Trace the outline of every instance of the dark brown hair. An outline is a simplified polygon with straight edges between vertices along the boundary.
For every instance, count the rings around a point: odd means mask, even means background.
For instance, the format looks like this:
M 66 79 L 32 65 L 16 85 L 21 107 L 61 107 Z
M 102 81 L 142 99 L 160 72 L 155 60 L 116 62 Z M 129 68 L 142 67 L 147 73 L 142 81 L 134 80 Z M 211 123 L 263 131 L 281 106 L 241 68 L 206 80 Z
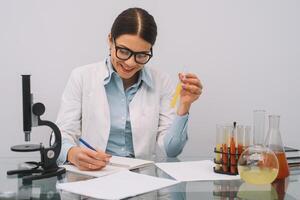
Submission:
M 115 20 L 112 26 L 111 31 L 111 35 L 113 39 L 117 39 L 120 36 L 124 34 L 128 34 L 137 35 L 141 37 L 143 39 L 148 42 L 153 46 L 156 40 L 157 32 L 157 27 L 154 19 L 152 15 L 149 14 L 146 10 L 139 8 L 130 8 L 126 10 L 125 10 L 120 14 L 118 16 Z

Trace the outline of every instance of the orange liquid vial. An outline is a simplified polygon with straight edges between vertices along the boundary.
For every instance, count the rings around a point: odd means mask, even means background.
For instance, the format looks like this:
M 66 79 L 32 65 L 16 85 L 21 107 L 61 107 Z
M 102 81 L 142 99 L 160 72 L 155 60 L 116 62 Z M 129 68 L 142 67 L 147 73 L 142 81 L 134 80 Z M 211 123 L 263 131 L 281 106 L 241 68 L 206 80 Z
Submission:
M 225 143 L 226 144 L 222 144 L 222 168 L 224 172 L 228 172 L 228 165 L 227 167 L 228 163 L 228 153 L 227 144 Z
M 235 153 L 236 155 L 236 149 L 234 137 L 231 137 L 230 142 L 230 172 L 232 173 L 236 173 L 237 169 L 236 163 L 237 164 Z
M 279 171 L 276 179 L 281 179 L 285 178 L 289 176 L 289 169 L 286 157 L 284 152 L 275 152 L 275 154 L 277 157 L 279 165 Z

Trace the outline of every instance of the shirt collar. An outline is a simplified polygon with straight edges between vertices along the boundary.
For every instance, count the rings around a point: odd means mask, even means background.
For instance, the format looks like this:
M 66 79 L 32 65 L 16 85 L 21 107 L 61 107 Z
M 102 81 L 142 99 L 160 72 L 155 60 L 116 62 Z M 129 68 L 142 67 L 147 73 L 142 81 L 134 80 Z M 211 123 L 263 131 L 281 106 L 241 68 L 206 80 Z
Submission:
M 153 83 L 151 74 L 149 70 L 145 65 L 140 71 L 140 75 L 137 83 L 140 84 L 142 80 L 148 87 L 153 88 Z M 104 79 L 104 85 L 108 84 L 110 82 L 113 75 L 113 74 L 118 75 L 116 71 L 114 69 L 110 60 L 110 58 L 106 58 L 106 61 L 105 61 L 108 72 L 108 74 Z

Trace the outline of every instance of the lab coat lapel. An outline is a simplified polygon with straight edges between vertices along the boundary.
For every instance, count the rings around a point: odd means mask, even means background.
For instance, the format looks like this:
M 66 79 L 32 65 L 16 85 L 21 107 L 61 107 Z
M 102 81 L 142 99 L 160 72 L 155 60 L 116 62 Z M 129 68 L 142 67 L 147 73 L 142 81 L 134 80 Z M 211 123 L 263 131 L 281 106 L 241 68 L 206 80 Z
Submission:
M 94 75 L 92 75 L 91 82 L 92 89 L 89 95 L 88 108 L 89 106 L 89 120 L 87 120 L 87 131 L 86 136 L 90 138 L 86 139 L 92 143 L 95 147 L 99 148 L 105 152 L 109 136 L 110 128 L 110 118 L 109 107 L 103 81 L 107 75 L 107 68 L 105 62 L 101 62 L 97 68 Z

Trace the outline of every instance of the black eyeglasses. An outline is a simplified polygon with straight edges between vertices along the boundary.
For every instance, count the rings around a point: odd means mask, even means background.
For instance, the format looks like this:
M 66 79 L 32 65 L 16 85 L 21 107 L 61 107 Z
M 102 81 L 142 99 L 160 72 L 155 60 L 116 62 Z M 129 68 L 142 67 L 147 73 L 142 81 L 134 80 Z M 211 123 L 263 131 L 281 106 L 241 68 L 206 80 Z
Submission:
M 135 62 L 139 64 L 145 64 L 150 60 L 153 55 L 152 48 L 150 49 L 150 53 L 147 51 L 135 52 L 125 47 L 121 47 L 116 45 L 115 40 L 113 40 L 114 42 L 116 53 L 116 57 L 119 59 L 124 61 L 129 59 L 133 54 L 134 56 Z

